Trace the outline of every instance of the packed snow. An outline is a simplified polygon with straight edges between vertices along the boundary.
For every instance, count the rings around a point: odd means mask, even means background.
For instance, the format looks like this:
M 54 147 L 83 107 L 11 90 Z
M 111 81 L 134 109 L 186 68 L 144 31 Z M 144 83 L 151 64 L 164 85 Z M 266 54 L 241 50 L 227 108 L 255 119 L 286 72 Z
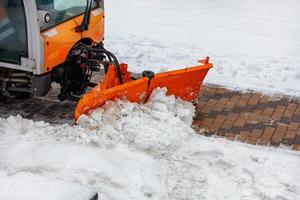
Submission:
M 73 183 L 69 183 L 52 178 L 48 178 L 41 176 L 28 172 L 21 172 L 19 173 L 15 173 L 8 176 L 6 175 L 2 176 L 0 172 L 0 194 L 1 200 L 65 200 L 69 199 L 76 200 L 89 200 L 97 194 L 91 188 L 87 188 Z
M 249 145 L 216 138 L 207 138 L 196 134 L 191 126 L 194 107 L 191 103 L 182 101 L 172 96 L 165 96 L 166 90 L 161 89 L 154 92 L 148 103 L 141 105 L 120 100 L 109 102 L 103 107 L 95 111 L 89 116 L 83 116 L 78 122 L 79 126 L 61 125 L 52 125 L 42 122 L 35 122 L 19 117 L 11 117 L 7 119 L 0 119 L 0 194 L 0 199 L 18 200 L 29 193 L 22 190 L 18 194 L 18 188 L 28 183 L 24 190 L 30 185 L 38 184 L 32 188 L 42 187 L 53 184 L 55 179 L 62 187 L 69 188 L 65 191 L 55 189 L 55 193 L 37 193 L 46 197 L 41 199 L 57 200 L 56 196 L 63 196 L 65 192 L 71 192 L 80 186 L 79 194 L 87 194 L 91 191 L 98 192 L 100 200 L 136 199 L 171 200 L 187 199 L 192 200 L 211 199 L 228 199 L 233 200 L 248 199 L 293 200 L 300 199 L 300 153 L 281 148 L 277 149 Z M 1 188 L 6 185 L 6 189 Z
M 299 0 L 213 0 L 129 0 L 110 0 L 106 3 L 106 38 L 105 43 L 108 49 L 116 52 L 121 61 L 129 63 L 132 70 L 139 72 L 145 69 L 151 69 L 157 72 L 184 67 L 188 65 L 194 65 L 199 58 L 210 56 L 215 66 L 209 73 L 206 79 L 206 83 L 216 84 L 235 89 L 246 90 L 253 90 L 270 94 L 279 93 L 300 96 L 300 4 Z
M 159 89 L 153 93 L 148 103 L 142 105 L 119 100 L 108 102 L 89 116 L 82 116 L 77 126 L 63 125 L 52 125 L 42 122 L 35 122 L 19 117 L 0 118 L 0 200 L 41 199 L 49 200 L 72 199 L 80 200 L 87 199 L 97 191 L 100 200 L 140 200 L 144 199 L 163 200 L 211 200 L 215 199 L 246 200 L 293 200 L 300 199 L 300 153 L 283 148 L 259 147 L 212 137 L 208 138 L 198 135 L 191 127 L 192 119 L 195 109 L 192 104 L 166 95 L 166 89 Z M 156 72 L 193 65 L 200 57 L 210 56 L 215 66 L 207 77 L 206 82 L 243 90 L 250 89 L 267 93 L 281 93 L 300 96 L 300 11 L 300 2 L 296 0 L 262 0 L 258 1 L 248 0 L 180 0 L 110 0 L 106 3 L 106 47 L 116 53 L 122 62 L 127 62 L 133 71 L 139 72 L 148 68 Z

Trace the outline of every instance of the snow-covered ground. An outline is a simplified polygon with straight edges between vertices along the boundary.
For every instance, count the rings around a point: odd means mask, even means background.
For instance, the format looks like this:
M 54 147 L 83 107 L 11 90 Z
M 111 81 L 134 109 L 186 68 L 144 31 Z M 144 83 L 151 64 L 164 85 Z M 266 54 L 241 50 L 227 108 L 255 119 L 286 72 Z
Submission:
M 276 149 L 249 145 L 217 138 L 207 138 L 196 134 L 191 127 L 194 108 L 192 104 L 165 96 L 165 90 L 157 90 L 146 105 L 140 105 L 123 101 L 110 102 L 90 115 L 81 118 L 78 126 L 62 125 L 52 125 L 42 122 L 35 122 L 18 117 L 0 118 L 0 200 L 43 199 L 51 200 L 72 199 L 85 199 L 98 191 L 100 200 L 140 200 L 144 199 L 163 200 L 216 200 L 263 200 L 300 200 L 300 153 L 281 148 Z M 123 62 L 128 62 L 136 73 L 148 68 L 157 71 L 177 68 L 193 64 L 197 59 L 207 55 L 211 56 L 215 66 L 206 79 L 207 82 L 244 90 L 249 89 L 270 93 L 282 93 L 300 96 L 300 1 L 296 0 L 185 0 L 110 0 L 106 2 L 107 19 L 107 48 L 117 53 Z
M 196 200 L 206 199 L 255 200 L 293 200 L 300 199 L 300 153 L 288 150 L 254 146 L 215 138 L 207 138 L 196 134 L 191 127 L 194 110 L 193 104 L 177 100 L 173 97 L 165 97 L 165 90 L 157 90 L 146 105 L 140 105 L 123 101 L 109 102 L 102 108 L 97 110 L 90 116 L 81 118 L 78 126 L 60 125 L 55 126 L 40 122 L 35 122 L 17 117 L 11 117 L 7 119 L 0 119 L 0 200 L 11 200 L 28 199 L 28 191 L 38 191 L 38 196 L 47 195 L 43 199 L 56 200 L 68 193 L 75 194 L 71 191 L 78 191 L 78 200 L 80 196 L 89 194 L 93 191 L 98 192 L 101 200 L 140 200 L 144 199 L 163 200 L 179 200 L 183 199 Z M 44 193 L 40 192 L 39 187 L 50 192 Z M 53 188 L 55 180 L 59 183 Z M 62 191 L 61 187 L 68 189 Z
M 216 67 L 207 76 L 206 82 L 244 90 L 250 89 L 267 93 L 281 93 L 300 96 L 300 0 L 294 0 L 200 0 L 129 0 L 108 0 L 106 4 L 107 21 L 106 26 L 106 47 L 117 53 L 123 62 L 127 62 L 134 71 L 140 72 L 146 68 L 156 71 L 171 69 L 194 64 L 197 59 L 209 55 Z

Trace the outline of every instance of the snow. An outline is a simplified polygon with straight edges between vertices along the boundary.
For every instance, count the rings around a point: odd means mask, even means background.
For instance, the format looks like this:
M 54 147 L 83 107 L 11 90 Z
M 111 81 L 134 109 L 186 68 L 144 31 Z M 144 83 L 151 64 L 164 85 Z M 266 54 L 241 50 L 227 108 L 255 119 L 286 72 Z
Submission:
M 64 200 L 68 199 L 77 200 L 87 200 L 92 198 L 96 193 L 91 189 L 53 179 L 46 178 L 31 173 L 25 172 L 27 173 L 21 172 L 22 173 L 13 174 L 9 176 L 2 176 L 0 173 L 0 188 L 1 200 L 22 200 L 26 199 L 37 200 Z
M 87 199 L 97 191 L 101 200 L 133 199 L 174 200 L 210 200 L 219 199 L 242 200 L 293 200 L 300 199 L 300 153 L 283 147 L 278 148 L 255 146 L 213 137 L 208 138 L 196 134 L 191 127 L 192 119 L 195 110 L 193 104 L 165 95 L 166 89 L 159 89 L 153 93 L 148 103 L 142 105 L 119 100 L 108 102 L 89 116 L 81 116 L 77 126 L 64 125 L 52 125 L 42 122 L 35 122 L 19 117 L 0 118 L 0 200 L 35 199 L 56 200 L 65 199 Z M 258 1 L 244 0 L 185 0 L 130 0 L 108 0 L 106 4 L 107 19 L 106 47 L 114 52 L 136 72 L 148 69 L 158 72 L 194 64 L 197 59 L 210 55 L 215 66 L 207 76 L 206 83 L 217 84 L 232 88 L 243 90 L 249 89 L 270 94 L 279 93 L 300 96 L 300 27 L 300 2 L 296 0 L 262 0 Z
M 155 72 L 184 67 L 188 65 L 194 65 L 197 59 L 210 56 L 215 66 L 207 76 L 206 83 L 215 84 L 241 90 L 253 90 L 270 94 L 276 93 L 300 96 L 300 13 L 300 0 L 262 0 L 258 1 L 248 0 L 185 0 L 131 0 L 129 4 L 128 0 L 110 0 L 105 2 L 106 8 L 106 38 L 105 43 L 107 48 L 115 52 L 122 62 L 126 62 L 133 71 L 140 72 L 146 69 L 151 69 Z
M 23 195 L 30 193 L 24 189 L 16 196 L 19 186 L 31 179 L 33 184 L 52 185 L 54 180 L 68 188 L 66 191 L 73 191 L 78 187 L 83 191 L 94 191 L 99 193 L 99 199 L 107 200 L 128 199 L 150 199 L 159 200 L 168 199 L 172 200 L 181 199 L 197 200 L 204 199 L 210 200 L 215 199 L 282 199 L 291 200 L 300 199 L 300 153 L 281 148 L 276 149 L 249 145 L 217 138 L 209 138 L 197 135 L 191 127 L 194 106 L 190 103 L 182 101 L 171 96 L 167 97 L 165 88 L 154 92 L 148 103 L 141 105 L 120 100 L 109 102 L 103 107 L 95 111 L 89 116 L 83 116 L 79 121 L 79 126 L 61 125 L 52 125 L 42 122 L 36 122 L 18 117 L 11 117 L 7 119 L 0 119 L 0 186 L 5 185 L 7 189 L 0 189 L 0 199 L 19 199 Z M 64 195 L 65 191 L 57 190 L 57 193 L 47 193 L 47 199 L 53 199 L 57 196 Z

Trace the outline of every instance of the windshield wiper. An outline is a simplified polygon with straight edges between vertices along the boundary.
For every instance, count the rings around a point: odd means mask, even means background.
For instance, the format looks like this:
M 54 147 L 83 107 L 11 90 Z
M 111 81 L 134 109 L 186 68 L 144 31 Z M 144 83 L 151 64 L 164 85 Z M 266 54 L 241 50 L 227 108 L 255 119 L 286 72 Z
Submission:
M 83 20 L 81 24 L 82 25 L 77 26 L 75 30 L 77 31 L 75 32 L 83 32 L 88 30 L 90 22 L 91 12 L 92 8 L 93 0 L 87 0 L 87 3 L 84 16 Z

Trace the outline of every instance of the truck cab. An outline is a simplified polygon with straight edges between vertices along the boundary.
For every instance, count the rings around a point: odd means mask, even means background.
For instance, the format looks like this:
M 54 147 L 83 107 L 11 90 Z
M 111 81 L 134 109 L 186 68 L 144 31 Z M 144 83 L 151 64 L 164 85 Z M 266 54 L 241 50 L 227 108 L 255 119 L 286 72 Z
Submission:
M 104 39 L 104 13 L 103 0 L 0 0 L 0 83 L 2 87 L 2 94 L 10 95 L 19 92 L 27 92 L 39 96 L 45 95 L 49 89 L 50 85 L 53 80 L 53 72 L 58 68 L 65 63 L 71 50 L 77 43 L 82 41 L 87 44 L 94 43 L 101 43 Z M 90 8 L 88 30 L 78 30 L 84 19 L 88 8 Z

